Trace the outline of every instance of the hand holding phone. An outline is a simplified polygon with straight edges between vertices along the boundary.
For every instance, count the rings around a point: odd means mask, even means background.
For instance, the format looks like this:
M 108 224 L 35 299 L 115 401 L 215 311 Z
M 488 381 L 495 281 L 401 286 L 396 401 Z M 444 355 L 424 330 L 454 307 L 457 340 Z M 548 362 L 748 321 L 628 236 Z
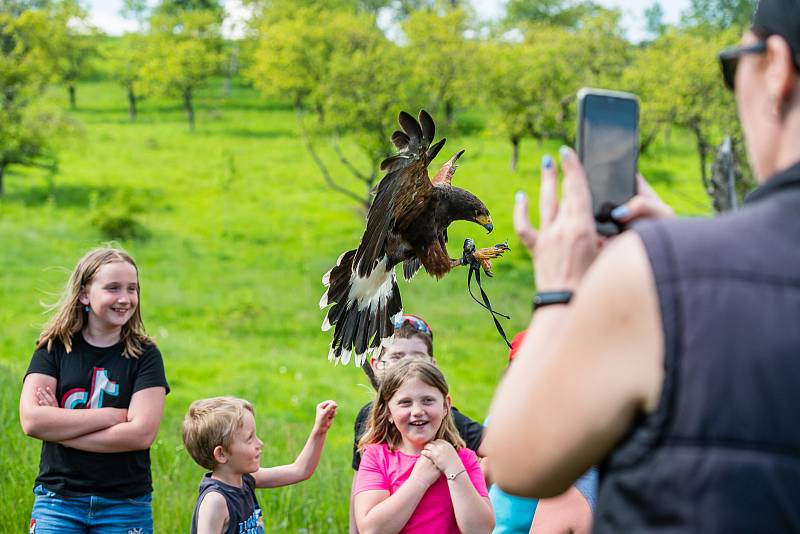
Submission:
M 597 89 L 583 88 L 578 93 L 578 112 L 577 151 L 586 173 L 592 197 L 592 206 L 598 233 L 608 236 L 621 232 L 622 226 L 611 218 L 610 213 L 616 207 L 626 202 L 636 194 L 636 180 L 639 146 L 639 103 L 634 94 Z

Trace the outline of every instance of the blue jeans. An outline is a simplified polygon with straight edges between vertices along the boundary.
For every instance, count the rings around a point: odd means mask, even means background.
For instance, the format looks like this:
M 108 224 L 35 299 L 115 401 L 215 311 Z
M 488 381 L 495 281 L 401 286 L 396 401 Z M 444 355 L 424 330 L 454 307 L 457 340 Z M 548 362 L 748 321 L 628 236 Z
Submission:
M 153 534 L 152 505 L 152 495 L 148 494 L 134 499 L 109 499 L 97 496 L 67 497 L 48 490 L 39 484 L 34 489 L 35 499 L 31 516 L 30 534 Z

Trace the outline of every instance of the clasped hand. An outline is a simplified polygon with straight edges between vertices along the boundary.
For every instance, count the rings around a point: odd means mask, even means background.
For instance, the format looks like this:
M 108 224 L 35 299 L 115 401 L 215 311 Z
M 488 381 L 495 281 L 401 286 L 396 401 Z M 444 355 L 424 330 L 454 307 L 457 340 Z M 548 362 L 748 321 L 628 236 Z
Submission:
M 426 444 L 412 471 L 411 476 L 428 486 L 428 487 L 438 480 L 442 474 L 455 473 L 464 469 L 463 463 L 452 445 L 448 442 L 442 439 L 438 439 Z

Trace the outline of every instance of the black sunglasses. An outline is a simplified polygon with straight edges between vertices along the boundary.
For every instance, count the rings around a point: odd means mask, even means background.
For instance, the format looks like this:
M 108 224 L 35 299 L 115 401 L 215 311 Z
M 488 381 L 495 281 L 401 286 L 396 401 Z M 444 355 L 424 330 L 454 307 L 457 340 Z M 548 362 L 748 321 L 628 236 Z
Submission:
M 762 53 L 766 51 L 766 42 L 762 41 L 752 45 L 734 48 L 723 51 L 719 55 L 725 85 L 732 91 L 734 90 L 736 73 L 741 56 L 748 54 Z

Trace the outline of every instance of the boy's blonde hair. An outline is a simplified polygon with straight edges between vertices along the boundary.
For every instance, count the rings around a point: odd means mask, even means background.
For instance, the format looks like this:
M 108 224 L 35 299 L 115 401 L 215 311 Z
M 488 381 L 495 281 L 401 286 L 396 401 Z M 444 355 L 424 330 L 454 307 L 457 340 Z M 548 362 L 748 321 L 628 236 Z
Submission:
M 191 404 L 183 422 L 182 429 L 183 442 L 188 452 L 197 463 L 206 469 L 213 470 L 217 463 L 214 458 L 213 451 L 218 446 L 229 449 L 234 438 L 234 434 L 241 429 L 245 411 L 255 414 L 252 404 L 245 400 L 227 396 L 196 400 Z
M 37 348 L 45 347 L 51 352 L 54 339 L 60 341 L 69 354 L 72 350 L 72 336 L 80 332 L 87 323 L 88 315 L 80 301 L 81 294 L 92 281 L 99 268 L 107 264 L 121 262 L 129 263 L 136 270 L 138 283 L 138 268 L 132 257 L 126 251 L 113 247 L 99 247 L 91 250 L 84 255 L 73 270 L 58 303 L 52 306 L 56 313 L 42 331 L 36 343 Z M 139 302 L 131 317 L 121 328 L 121 341 L 125 344 L 122 355 L 128 358 L 138 358 L 144 350 L 144 344 L 154 342 L 146 335 L 141 316 L 141 298 Z M 137 295 L 140 295 L 140 287 L 137 282 Z
M 404 383 L 412 379 L 418 379 L 424 383 L 437 389 L 441 392 L 446 402 L 449 388 L 443 374 L 434 364 L 427 360 L 419 358 L 405 358 L 391 367 L 383 379 L 369 417 L 366 431 L 358 443 L 358 448 L 362 453 L 367 444 L 386 443 L 390 450 L 396 450 L 402 443 L 402 436 L 390 419 L 389 403 L 391 399 Z M 457 450 L 466 446 L 458 431 L 452 415 L 452 411 L 448 409 L 434 438 L 448 441 Z

